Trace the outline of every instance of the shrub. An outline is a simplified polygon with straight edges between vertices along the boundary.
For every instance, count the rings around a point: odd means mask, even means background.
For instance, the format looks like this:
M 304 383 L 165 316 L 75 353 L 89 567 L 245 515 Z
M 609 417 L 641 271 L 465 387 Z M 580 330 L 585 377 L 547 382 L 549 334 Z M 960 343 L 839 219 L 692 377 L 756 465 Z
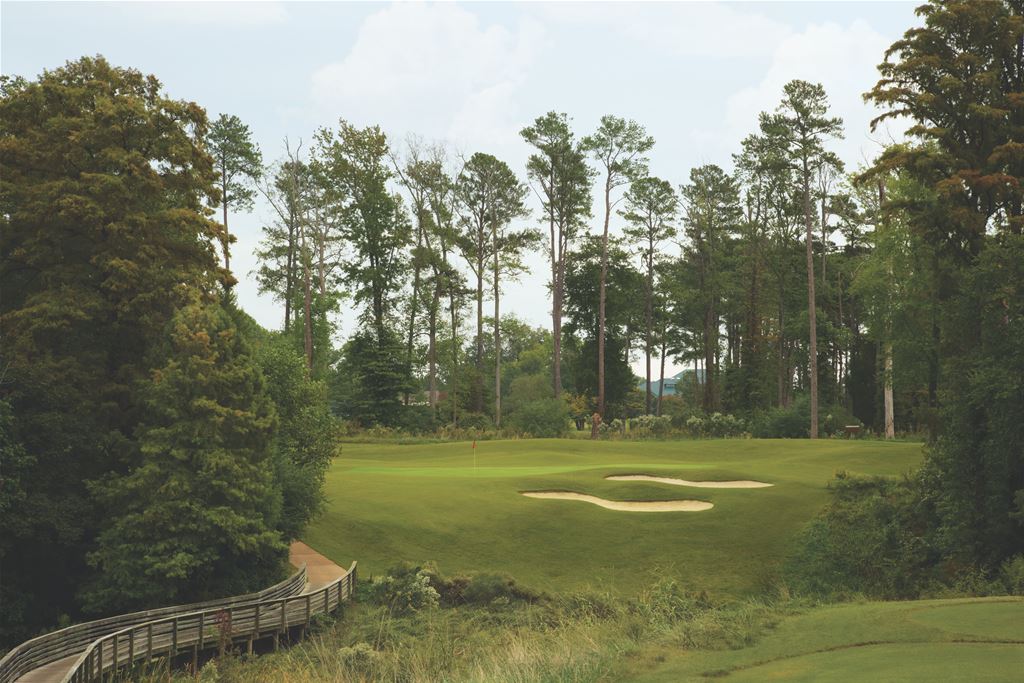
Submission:
M 350 646 L 340 648 L 338 652 L 339 661 L 347 670 L 355 674 L 364 675 L 371 673 L 381 659 L 381 654 L 366 642 L 360 642 Z
M 935 526 L 930 522 L 935 513 L 916 479 L 894 480 L 881 477 L 857 477 L 840 472 L 830 486 L 832 501 L 803 531 L 798 539 L 796 553 L 787 565 L 786 573 L 790 583 L 797 591 L 825 596 L 864 594 L 870 597 L 888 599 L 916 598 L 939 578 L 935 573 L 939 557 L 934 541 L 920 531 Z
M 431 584 L 430 572 L 419 566 L 404 564 L 392 568 L 386 575 L 374 578 L 369 590 L 370 599 L 399 613 L 408 613 L 436 607 L 439 602 L 439 593 Z
M 563 436 L 567 430 L 569 419 L 569 412 L 565 402 L 559 399 L 550 398 L 528 402 L 520 406 L 508 416 L 508 423 L 512 428 L 535 437 L 549 438 Z
M 801 396 L 794 401 L 792 405 L 784 408 L 775 408 L 760 415 L 754 422 L 752 429 L 753 435 L 758 438 L 805 438 L 809 437 L 810 415 L 810 404 L 808 396 Z M 846 425 L 864 425 L 843 406 L 835 405 L 819 406 L 819 436 L 833 436 L 842 434 Z
M 483 413 L 469 412 L 458 415 L 458 427 L 462 429 L 488 430 L 493 429 L 494 425 L 491 417 Z
M 539 595 L 518 585 L 514 579 L 508 575 L 489 573 L 481 573 L 471 576 L 462 591 L 462 598 L 464 603 L 481 605 L 494 604 L 506 604 L 516 601 L 534 602 L 538 599 Z
M 685 424 L 686 430 L 691 436 L 700 437 L 732 437 L 742 435 L 746 429 L 746 424 L 743 420 L 732 415 L 716 412 L 706 417 L 695 415 L 688 418 Z
M 1019 595 L 1024 596 L 1024 553 L 1005 560 L 1001 567 L 1000 576 L 1007 592 L 1013 595 Z

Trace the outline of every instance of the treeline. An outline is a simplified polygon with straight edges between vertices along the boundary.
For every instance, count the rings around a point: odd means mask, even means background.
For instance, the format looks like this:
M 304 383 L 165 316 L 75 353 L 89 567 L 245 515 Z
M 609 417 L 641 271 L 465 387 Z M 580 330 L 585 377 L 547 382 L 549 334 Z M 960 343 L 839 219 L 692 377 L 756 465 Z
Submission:
M 321 483 L 334 448 L 336 421 L 329 408 L 326 384 L 312 377 L 286 337 L 263 330 L 233 303 L 231 271 L 219 266 L 215 245 L 229 243 L 225 227 L 211 218 L 221 198 L 205 111 L 193 103 L 166 98 L 157 79 L 109 65 L 103 58 L 84 58 L 29 81 L 5 77 L 0 98 L 0 214 L 3 220 L 0 315 L 0 643 L 11 644 L 59 621 L 248 592 L 279 580 L 286 570 L 287 542 L 298 534 L 322 503 Z

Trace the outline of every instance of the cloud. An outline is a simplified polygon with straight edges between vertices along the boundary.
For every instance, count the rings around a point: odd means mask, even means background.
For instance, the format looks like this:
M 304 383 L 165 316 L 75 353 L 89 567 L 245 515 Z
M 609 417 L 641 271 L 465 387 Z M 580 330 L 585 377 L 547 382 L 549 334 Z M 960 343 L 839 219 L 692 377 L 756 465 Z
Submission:
M 288 20 L 288 10 L 283 2 L 133 2 L 121 7 L 140 12 L 151 22 L 199 25 L 215 25 L 224 27 L 246 29 L 254 27 L 280 24 Z
M 321 66 L 312 76 L 312 95 L 317 106 L 331 118 L 340 116 L 361 124 L 379 123 L 392 132 L 414 131 L 429 137 L 457 137 L 460 144 L 494 143 L 496 137 L 510 143 L 520 121 L 515 97 L 528 74 L 543 41 L 541 25 L 524 17 L 513 28 L 498 24 L 483 25 L 475 13 L 454 4 L 420 4 L 398 3 L 366 17 L 348 54 L 341 61 Z
M 792 32 L 791 27 L 753 11 L 741 11 L 727 4 L 701 2 L 697 3 L 556 3 L 541 5 L 542 14 L 552 20 L 577 26 L 593 25 L 610 27 L 616 33 L 663 53 L 676 56 L 737 57 L 763 56 L 770 53 L 772 47 Z
M 756 129 L 759 111 L 774 111 L 781 99 L 783 87 L 789 80 L 798 79 L 822 83 L 829 97 L 831 112 L 843 119 L 846 138 L 833 145 L 850 170 L 881 152 L 879 141 L 887 141 L 890 134 L 898 138 L 906 127 L 898 124 L 871 134 L 868 122 L 878 114 L 874 106 L 863 101 L 862 94 L 871 88 L 878 79 L 876 67 L 890 41 L 859 18 L 846 27 L 832 22 L 809 26 L 803 31 L 791 35 L 779 43 L 772 53 L 770 65 L 759 83 L 735 92 L 727 101 L 723 139 L 738 141 Z

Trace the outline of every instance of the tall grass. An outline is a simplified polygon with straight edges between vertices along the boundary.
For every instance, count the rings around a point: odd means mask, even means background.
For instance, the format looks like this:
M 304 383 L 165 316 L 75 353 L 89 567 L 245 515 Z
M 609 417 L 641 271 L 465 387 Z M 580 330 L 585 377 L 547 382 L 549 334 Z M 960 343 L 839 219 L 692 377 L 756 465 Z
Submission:
M 671 580 L 660 580 L 632 601 L 601 594 L 577 594 L 547 598 L 532 604 L 495 600 L 491 604 L 432 608 L 404 614 L 386 606 L 365 603 L 349 606 L 343 617 L 326 622 L 305 641 L 286 650 L 251 659 L 230 656 L 204 666 L 198 675 L 180 673 L 175 680 L 221 681 L 227 683 L 250 681 L 305 683 L 312 681 L 422 683 L 512 683 L 555 682 L 580 683 L 620 680 L 643 652 L 654 647 L 673 649 L 711 649 L 740 648 L 751 643 L 794 606 L 761 600 L 716 604 L 705 595 L 690 593 Z M 135 679 L 148 683 L 168 680 L 163 675 L 144 675 Z

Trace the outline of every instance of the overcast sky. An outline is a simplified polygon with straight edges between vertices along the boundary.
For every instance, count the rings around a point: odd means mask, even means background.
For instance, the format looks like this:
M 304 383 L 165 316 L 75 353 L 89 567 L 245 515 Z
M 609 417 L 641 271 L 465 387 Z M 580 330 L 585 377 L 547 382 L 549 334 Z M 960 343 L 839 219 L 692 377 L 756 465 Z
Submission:
M 395 142 L 411 134 L 446 141 L 467 155 L 480 150 L 497 155 L 524 177 L 528 150 L 517 131 L 548 110 L 568 112 L 579 135 L 591 132 L 603 113 L 635 118 L 656 138 L 650 171 L 676 185 L 686 182 L 691 167 L 711 162 L 728 168 L 741 139 L 756 128 L 758 112 L 776 107 L 786 81 L 797 78 L 824 83 L 835 114 L 845 120 L 846 139 L 833 146 L 850 168 L 875 155 L 888 132 L 868 133 L 872 113 L 860 96 L 877 81 L 876 67 L 888 46 L 918 20 L 912 12 L 917 2 L 663 3 L 241 3 L 34 3 L 0 2 L 0 67 L 3 73 L 31 77 L 79 56 L 101 54 L 117 65 L 134 67 L 159 77 L 171 97 L 198 101 L 214 119 L 219 112 L 236 114 L 250 125 L 268 163 L 282 154 L 284 138 L 309 140 L 317 127 L 334 125 L 340 116 L 359 125 L 379 124 Z M 241 304 L 265 327 L 279 328 L 281 307 L 258 294 L 251 275 L 261 225 L 271 217 L 266 206 L 228 219 L 238 239 L 232 256 Z M 539 254 L 531 259 L 532 271 L 507 289 L 502 308 L 538 325 L 550 325 L 545 262 Z M 612 230 L 618 233 L 622 220 L 615 217 Z M 595 211 L 594 231 L 602 221 Z

